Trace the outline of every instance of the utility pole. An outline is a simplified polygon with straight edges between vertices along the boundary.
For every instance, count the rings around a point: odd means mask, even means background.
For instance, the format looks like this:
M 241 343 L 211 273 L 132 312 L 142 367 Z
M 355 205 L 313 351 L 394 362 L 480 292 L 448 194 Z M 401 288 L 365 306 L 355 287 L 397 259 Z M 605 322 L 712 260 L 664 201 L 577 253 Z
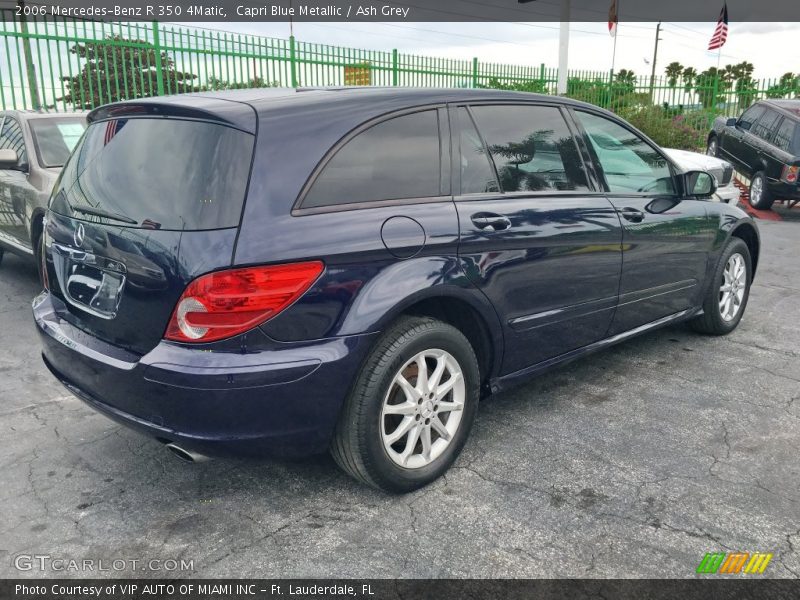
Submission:
M 650 84 L 650 95 L 652 100 L 654 89 L 654 82 L 656 70 L 657 57 L 658 49 L 658 45 L 661 38 L 659 37 L 660 31 L 661 22 L 659 21 L 657 25 L 655 39 L 654 55 L 653 56 L 651 77 Z
M 567 93 L 568 81 L 568 60 L 569 42 L 571 11 L 571 0 L 561 0 L 559 44 L 559 64 L 558 69 L 557 92 L 560 96 Z M 526 4 L 537 0 L 516 0 L 520 4 Z
M 562 0 L 561 9 L 561 18 L 559 40 L 559 65 L 557 87 L 557 93 L 564 96 L 567 92 L 568 82 L 568 59 L 570 26 L 570 0 Z

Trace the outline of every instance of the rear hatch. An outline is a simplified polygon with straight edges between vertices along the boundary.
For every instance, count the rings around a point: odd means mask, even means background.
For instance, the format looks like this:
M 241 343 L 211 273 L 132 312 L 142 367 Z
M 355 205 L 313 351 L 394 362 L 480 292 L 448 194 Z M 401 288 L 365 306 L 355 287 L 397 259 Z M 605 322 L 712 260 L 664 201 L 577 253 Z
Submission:
M 141 355 L 150 351 L 162 338 L 175 305 L 187 284 L 201 274 L 230 266 L 248 181 L 255 135 L 224 123 L 198 118 L 184 111 L 177 115 L 165 116 L 163 110 L 139 109 L 125 115 L 125 105 L 119 110 L 100 114 L 106 118 L 91 123 L 64 169 L 51 198 L 45 238 L 47 279 L 50 292 L 63 302 L 62 318 L 91 335 Z

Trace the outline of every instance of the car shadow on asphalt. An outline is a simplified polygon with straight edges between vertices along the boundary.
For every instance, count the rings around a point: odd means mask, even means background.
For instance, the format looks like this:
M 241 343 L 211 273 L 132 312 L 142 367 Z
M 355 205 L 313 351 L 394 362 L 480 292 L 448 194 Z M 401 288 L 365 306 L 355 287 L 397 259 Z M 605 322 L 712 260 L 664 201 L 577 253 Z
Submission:
M 325 454 L 302 458 L 216 458 L 205 462 L 187 463 L 172 455 L 159 442 L 119 426 L 116 435 L 99 440 L 94 452 L 107 456 L 115 456 L 118 462 L 113 469 L 118 473 L 151 473 L 140 482 L 149 486 L 157 482 L 184 500 L 219 501 L 232 496 L 248 496 L 255 493 L 265 498 L 284 499 L 294 492 L 306 498 L 312 496 L 321 498 L 328 494 L 340 494 L 367 501 L 391 496 L 355 482 L 340 471 L 331 457 Z M 686 327 L 678 325 L 650 333 L 546 372 L 526 384 L 483 400 L 473 432 L 454 468 L 472 461 L 477 455 L 492 460 L 486 449 L 502 454 L 503 424 L 527 421 L 533 425 L 561 410 L 567 415 L 576 409 L 581 410 L 612 401 L 608 395 L 596 390 L 598 381 L 606 380 L 610 386 L 625 370 L 626 363 L 632 355 L 645 362 L 657 363 L 665 342 L 681 346 L 686 352 L 693 336 Z M 542 440 L 531 443 L 530 452 L 537 452 L 554 443 L 548 440 L 546 432 L 542 432 Z M 446 478 L 424 489 L 431 490 L 448 484 Z M 130 452 L 119 453 L 119 439 L 123 439 Z

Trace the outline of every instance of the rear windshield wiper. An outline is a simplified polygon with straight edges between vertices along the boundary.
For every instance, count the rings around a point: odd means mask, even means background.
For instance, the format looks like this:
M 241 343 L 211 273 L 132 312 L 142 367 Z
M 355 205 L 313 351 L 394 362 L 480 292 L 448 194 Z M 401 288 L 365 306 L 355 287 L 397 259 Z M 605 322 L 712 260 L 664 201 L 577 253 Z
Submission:
M 107 218 L 130 224 L 137 224 L 139 222 L 126 216 L 115 213 L 98 208 L 82 206 L 71 206 L 72 210 L 78 212 L 85 214 L 89 214 Z

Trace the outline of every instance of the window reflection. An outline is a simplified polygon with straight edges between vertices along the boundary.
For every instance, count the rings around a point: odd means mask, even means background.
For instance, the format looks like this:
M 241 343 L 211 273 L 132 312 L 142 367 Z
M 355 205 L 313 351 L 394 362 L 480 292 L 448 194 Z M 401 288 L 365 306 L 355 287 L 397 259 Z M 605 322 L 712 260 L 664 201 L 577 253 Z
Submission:
M 553 107 L 535 106 L 476 106 L 471 109 L 496 166 L 501 188 L 505 192 L 532 191 L 568 191 L 587 190 L 588 186 L 582 161 L 575 143 L 559 110 Z

